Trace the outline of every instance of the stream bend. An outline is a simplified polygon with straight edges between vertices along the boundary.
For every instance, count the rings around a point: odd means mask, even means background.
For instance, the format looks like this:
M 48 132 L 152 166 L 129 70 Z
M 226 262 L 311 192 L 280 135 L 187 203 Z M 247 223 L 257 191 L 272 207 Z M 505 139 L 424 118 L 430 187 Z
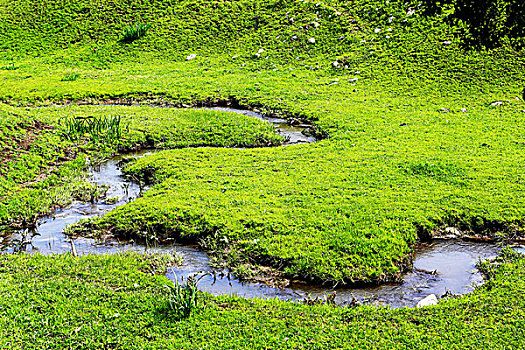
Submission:
M 459 294 L 471 292 L 475 287 L 483 282 L 482 276 L 475 268 L 477 261 L 497 256 L 500 248 L 493 244 L 450 240 L 435 241 L 430 244 L 417 246 L 413 271 L 405 274 L 403 283 L 397 284 L 384 284 L 377 287 L 336 289 L 292 283 L 289 287 L 281 289 L 260 283 L 242 282 L 231 276 L 228 271 L 212 274 L 208 256 L 196 247 L 180 245 L 149 247 L 126 242 L 99 243 L 93 239 L 80 238 L 73 241 L 77 254 L 109 254 L 133 250 L 175 254 L 182 254 L 185 263 L 181 268 L 171 269 L 166 276 L 172 280 L 184 280 L 192 274 L 210 272 L 199 282 L 199 289 L 215 295 L 235 295 L 248 298 L 278 298 L 284 300 L 301 300 L 306 297 L 315 298 L 323 298 L 328 294 L 336 292 L 335 302 L 343 305 L 358 302 L 377 304 L 387 304 L 393 307 L 413 307 L 417 302 L 430 294 L 443 295 L 448 292 Z M 106 198 L 119 198 L 115 203 L 98 202 L 94 203 L 75 202 L 66 208 L 57 210 L 51 215 L 40 220 L 35 229 L 15 232 L 0 237 L 0 250 L 10 253 L 23 251 L 50 254 L 70 252 L 72 248 L 69 238 L 63 234 L 64 228 L 80 220 L 100 216 L 138 197 L 140 193 L 139 185 L 124 180 L 119 164 L 123 156 L 118 156 L 88 170 L 92 181 L 99 185 L 105 185 L 109 187 Z M 307 133 L 308 125 L 290 126 L 286 120 L 267 117 L 252 111 L 218 107 L 209 109 L 239 113 L 265 120 L 273 124 L 277 132 L 287 139 L 286 145 L 316 142 L 315 138 Z M 138 152 L 125 157 L 133 156 L 137 157 L 148 156 L 149 152 Z

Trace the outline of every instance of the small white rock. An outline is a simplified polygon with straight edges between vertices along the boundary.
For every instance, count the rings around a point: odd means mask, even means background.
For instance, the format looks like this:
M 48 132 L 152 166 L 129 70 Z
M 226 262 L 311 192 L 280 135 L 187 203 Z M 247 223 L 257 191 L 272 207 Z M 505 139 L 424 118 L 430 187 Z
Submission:
M 192 54 L 188 56 L 187 57 L 186 59 L 187 61 L 195 59 L 197 56 L 196 54 Z
M 261 54 L 257 53 L 256 54 L 255 53 L 253 57 L 256 58 L 260 58 L 261 56 Z
M 315 38 L 310 38 L 307 40 L 311 43 L 315 43 Z
M 259 49 L 258 52 L 260 54 L 261 54 L 266 50 L 262 49 Z
M 381 32 L 381 29 L 380 28 L 376 28 L 375 27 L 374 32 L 377 33 Z
M 426 297 L 418 302 L 416 306 L 418 308 L 424 307 L 432 305 L 436 305 L 438 304 L 438 300 L 435 294 L 431 294 Z
M 445 41 L 444 40 L 443 45 L 448 46 L 452 44 L 452 42 L 450 41 Z
M 315 27 L 313 28 L 317 28 L 321 25 L 317 22 L 312 22 L 312 25 Z
M 334 61 L 333 63 L 332 61 L 332 65 L 334 68 L 338 68 L 339 66 L 339 62 L 338 61 Z

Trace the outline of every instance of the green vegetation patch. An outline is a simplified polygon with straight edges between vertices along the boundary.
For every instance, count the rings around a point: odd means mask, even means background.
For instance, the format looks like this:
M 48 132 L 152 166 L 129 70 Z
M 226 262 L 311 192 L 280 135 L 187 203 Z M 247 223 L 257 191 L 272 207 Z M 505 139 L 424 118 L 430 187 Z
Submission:
M 33 224 L 36 219 L 56 206 L 62 206 L 74 199 L 92 201 L 101 195 L 94 185 L 88 184 L 82 176 L 88 156 L 93 163 L 121 151 L 152 147 L 171 148 L 197 146 L 253 147 L 280 144 L 283 140 L 269 123 L 239 114 L 199 110 L 175 110 L 166 108 L 102 106 L 98 107 L 62 107 L 26 109 L 0 106 L 2 157 L 0 168 L 2 191 L 0 195 L 0 222 L 5 225 L 26 226 Z M 119 130 L 113 130 L 117 119 Z
M 170 283 L 165 277 L 152 274 L 149 260 L 137 254 L 75 257 L 67 254 L 58 256 L 26 255 L 0 256 L 0 348 L 16 349 L 52 349 L 76 348 L 89 349 L 151 349 L 172 348 L 191 349 L 208 347 L 216 349 L 246 348 L 261 349 L 290 349 L 303 347 L 325 349 L 429 348 L 444 349 L 457 348 L 496 349 L 520 348 L 524 346 L 525 304 L 521 294 L 525 288 L 525 258 L 507 251 L 494 263 L 484 264 L 483 269 L 491 279 L 471 295 L 462 298 L 442 300 L 439 305 L 418 309 L 392 309 L 372 307 L 343 308 L 320 305 L 311 306 L 274 300 L 250 300 L 234 297 L 218 297 L 197 293 L 197 305 L 187 319 L 175 317 L 169 308 L 170 296 L 165 285 Z

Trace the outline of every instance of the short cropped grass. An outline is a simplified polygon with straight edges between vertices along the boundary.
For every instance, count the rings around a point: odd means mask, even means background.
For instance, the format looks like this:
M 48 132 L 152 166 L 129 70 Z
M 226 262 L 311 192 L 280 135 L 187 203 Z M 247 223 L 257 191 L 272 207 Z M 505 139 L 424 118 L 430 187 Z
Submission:
M 61 203 L 75 198 L 75 191 L 62 191 L 89 161 L 143 147 L 175 148 L 138 161 L 126 170 L 130 176 L 155 183 L 142 198 L 80 228 L 87 236 L 102 231 L 141 238 L 145 232 L 192 242 L 204 242 L 224 264 L 250 271 L 256 265 L 270 266 L 291 278 L 315 282 L 380 282 L 396 280 L 410 267 L 414 242 L 445 226 L 454 226 L 469 234 L 507 240 L 524 238 L 524 115 L 525 57 L 517 39 L 498 35 L 495 49 L 467 47 L 466 23 L 451 21 L 452 5 L 430 14 L 424 0 L 288 1 L 124 0 L 18 1 L 0 1 L 0 67 L 17 67 L 0 71 L 0 118 L 2 136 L 0 216 L 3 224 L 34 222 L 34 218 Z M 302 348 L 523 348 L 523 259 L 504 253 L 499 266 L 484 270 L 495 278 L 470 296 L 422 310 L 350 309 L 298 305 L 269 301 L 205 297 L 203 309 L 180 321 L 161 312 L 165 298 L 165 279 L 154 280 L 135 272 L 136 261 L 118 257 L 2 257 L 0 287 L 0 347 L 69 348 Z M 281 140 L 267 124 L 236 115 L 146 107 L 98 106 L 52 107 L 64 104 L 115 103 L 173 105 L 225 104 L 229 101 L 289 117 L 294 124 L 309 120 L 325 138 L 317 144 L 254 149 L 248 147 L 278 145 Z M 89 141 L 77 142 L 61 137 L 60 117 L 120 115 L 131 128 L 118 142 L 101 147 Z M 133 23 L 151 23 L 146 37 L 122 45 L 122 29 Z M 74 81 L 61 81 L 71 71 L 83 77 Z
M 68 255 L 54 256 L 30 255 L 0 256 L 0 347 L 7 349 L 59 349 L 71 348 L 94 349 L 106 348 L 121 349 L 202 348 L 225 349 L 294 349 L 299 348 L 322 349 L 404 349 L 408 348 L 463 349 L 519 349 L 525 346 L 524 321 L 525 259 L 506 252 L 495 264 L 484 267 L 491 277 L 485 286 L 466 297 L 441 301 L 440 305 L 421 309 L 396 309 L 371 307 L 345 308 L 255 299 L 249 300 L 236 297 L 213 297 L 202 293 L 201 306 L 186 319 L 179 319 L 167 312 L 169 295 L 164 285 L 168 283 L 165 277 L 151 274 L 151 263 L 139 255 L 89 256 L 78 258 Z
M 148 107 L 126 107 L 104 106 L 96 107 L 39 108 L 24 110 L 0 105 L 2 132 L 3 161 L 0 167 L 2 185 L 0 199 L 0 224 L 21 227 L 32 225 L 38 217 L 50 211 L 53 207 L 68 204 L 72 199 L 81 198 L 84 190 L 91 186 L 83 180 L 82 174 L 88 157 L 94 162 L 122 151 L 136 150 L 149 147 L 171 148 L 206 145 L 211 146 L 246 147 L 266 146 L 280 143 L 284 140 L 277 135 L 270 124 L 244 115 L 214 111 L 161 109 Z

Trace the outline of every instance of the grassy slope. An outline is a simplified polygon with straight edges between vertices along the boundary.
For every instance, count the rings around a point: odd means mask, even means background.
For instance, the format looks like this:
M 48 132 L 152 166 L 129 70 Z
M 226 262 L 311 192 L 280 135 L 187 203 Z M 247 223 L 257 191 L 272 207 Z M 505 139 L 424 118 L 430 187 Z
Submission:
M 149 275 L 148 259 L 132 256 L 107 256 L 74 258 L 69 255 L 46 257 L 35 255 L 2 256 L 0 264 L 0 349 L 58 349 L 71 348 L 94 349 L 159 349 L 164 348 L 199 349 L 203 348 L 224 349 L 238 348 L 271 349 L 307 348 L 312 349 L 395 349 L 418 348 L 451 349 L 515 349 L 524 347 L 524 301 L 520 292 L 525 288 L 524 257 L 507 254 L 499 260 L 499 267 L 486 267 L 492 277 L 486 285 L 466 298 L 445 300 L 440 306 L 414 310 L 361 307 L 355 309 L 312 306 L 276 301 L 249 300 L 232 297 L 212 297 L 203 295 L 199 296 L 199 307 L 188 319 L 176 320 L 167 312 L 165 277 Z

